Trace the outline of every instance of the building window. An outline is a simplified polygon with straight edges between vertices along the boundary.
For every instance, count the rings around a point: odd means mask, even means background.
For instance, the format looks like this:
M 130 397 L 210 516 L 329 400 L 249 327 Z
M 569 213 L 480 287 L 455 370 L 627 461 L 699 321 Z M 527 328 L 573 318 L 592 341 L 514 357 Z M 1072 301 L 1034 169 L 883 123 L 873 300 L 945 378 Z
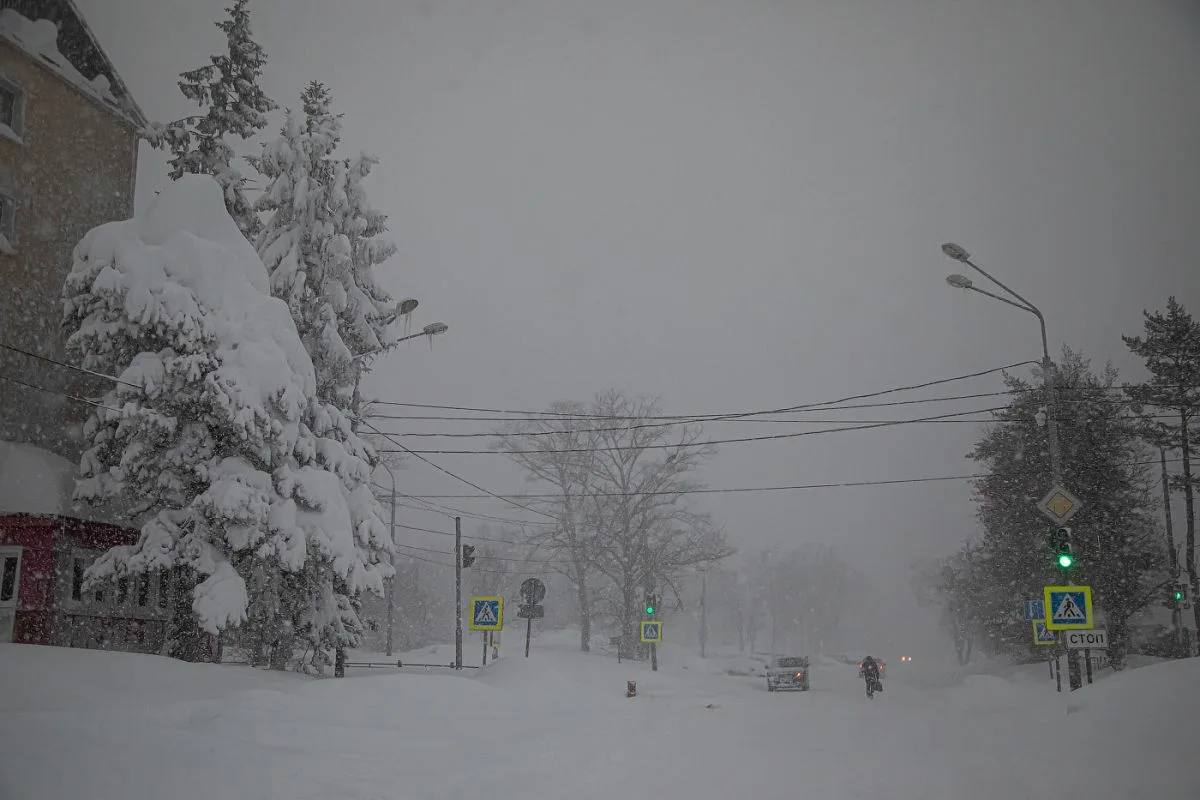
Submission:
M 16 203 L 14 198 L 8 195 L 0 193 L 0 235 L 4 236 L 10 246 L 16 245 Z M 0 252 L 3 252 L 3 248 L 0 248 Z
M 12 603 L 15 599 L 17 578 L 19 562 L 19 553 L 2 553 L 0 557 L 0 603 Z
M 146 607 L 149 605 L 150 583 L 150 577 L 148 573 L 143 573 L 138 577 L 137 590 L 137 603 L 139 607 Z
M 19 138 L 22 134 L 23 128 L 24 104 L 24 94 L 19 85 L 0 76 L 0 125 L 6 126 L 11 132 L 11 136 Z
M 126 577 L 120 577 L 117 582 L 117 596 L 116 600 L 118 604 L 123 604 L 128 600 L 129 592 L 129 579 Z
M 84 579 L 84 573 L 86 568 L 84 559 L 78 558 L 74 558 L 72 566 L 71 600 L 82 601 L 82 591 Z
M 159 608 L 166 609 L 168 606 L 170 582 L 169 581 L 169 572 L 164 569 L 159 572 L 158 589 L 158 604 Z

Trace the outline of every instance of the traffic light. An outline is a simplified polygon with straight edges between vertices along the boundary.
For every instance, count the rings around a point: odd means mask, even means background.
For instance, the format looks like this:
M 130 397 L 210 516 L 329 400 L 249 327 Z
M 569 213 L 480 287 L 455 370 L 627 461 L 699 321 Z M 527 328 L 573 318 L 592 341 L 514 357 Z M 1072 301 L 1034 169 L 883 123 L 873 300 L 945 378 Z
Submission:
M 474 555 L 475 546 L 467 545 L 462 545 L 461 550 L 461 567 L 464 568 L 470 567 L 474 563 L 476 559 Z
M 658 605 L 657 597 L 654 594 L 648 593 L 645 596 L 644 610 L 647 617 L 653 617 L 657 611 Z
M 1182 582 L 1172 585 L 1169 597 L 1171 607 L 1181 609 L 1188 606 L 1188 597 L 1187 584 Z
M 1058 568 L 1064 571 L 1069 570 L 1075 566 L 1075 557 L 1071 543 L 1071 529 L 1064 527 L 1057 529 L 1054 539 L 1055 561 Z

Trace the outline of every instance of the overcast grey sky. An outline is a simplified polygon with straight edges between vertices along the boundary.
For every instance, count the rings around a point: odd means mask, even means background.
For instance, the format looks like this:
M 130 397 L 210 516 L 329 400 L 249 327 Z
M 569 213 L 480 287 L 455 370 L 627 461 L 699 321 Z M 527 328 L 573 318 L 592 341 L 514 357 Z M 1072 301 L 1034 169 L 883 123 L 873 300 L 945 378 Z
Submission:
M 1119 334 L 1140 329 L 1140 313 L 1173 293 L 1200 312 L 1200 279 L 1191 238 L 1200 214 L 1200 6 L 1189 0 L 911 0 L 847 1 L 577 0 L 253 0 L 255 32 L 270 56 L 264 87 L 280 104 L 295 104 L 304 81 L 324 80 L 345 117 L 344 145 L 382 158 L 370 186 L 375 204 L 390 214 L 399 251 L 383 277 L 396 295 L 420 297 L 419 323 L 442 319 L 451 329 L 430 348 L 422 340 L 382 362 L 374 387 L 380 396 L 404 401 L 536 409 L 612 386 L 661 396 L 666 412 L 704 413 L 785 406 L 979 370 L 1040 355 L 1036 321 L 1014 309 L 948 288 L 941 241 L 956 240 L 1045 310 L 1051 339 L 1131 369 Z M 699 499 L 743 549 L 802 539 L 837 542 L 886 585 L 901 585 L 912 556 L 940 553 L 974 531 L 969 485 L 954 483 L 706 497 Z M 975 426 L 943 423 L 724 447 L 703 476 L 713 487 L 866 480 L 966 472 Z M 148 117 L 170 120 L 192 110 L 175 88 L 176 73 L 199 65 L 221 45 L 222 0 L 78 0 Z M 522 477 L 499 456 L 442 456 L 438 462 L 498 492 L 523 489 Z M 406 492 L 471 492 L 417 462 L 402 477 Z M 140 204 L 164 181 L 160 157 L 143 158 Z M 715 436 L 784 430 L 768 425 L 710 425 Z M 950 387 L 976 392 L 1001 388 L 996 376 Z M 463 501 L 482 512 L 511 513 L 498 501 Z M 982 408 L 967 401 L 937 410 Z

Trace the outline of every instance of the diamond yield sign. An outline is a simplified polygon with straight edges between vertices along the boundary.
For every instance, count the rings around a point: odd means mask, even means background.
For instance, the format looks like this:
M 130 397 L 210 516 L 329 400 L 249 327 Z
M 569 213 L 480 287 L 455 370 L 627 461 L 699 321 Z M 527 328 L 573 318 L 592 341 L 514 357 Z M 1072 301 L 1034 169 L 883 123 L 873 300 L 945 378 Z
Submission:
M 499 596 L 471 596 L 470 601 L 471 614 L 469 628 L 474 631 L 498 631 L 503 629 L 503 598 Z
M 1044 604 L 1046 615 L 1046 627 L 1051 630 L 1086 630 L 1094 627 L 1091 586 L 1044 586 Z
M 640 640 L 644 643 L 658 643 L 662 641 L 662 623 L 657 621 L 642 621 L 640 624 Z
M 1033 644 L 1039 646 L 1052 645 L 1056 644 L 1057 640 L 1056 634 L 1047 628 L 1044 620 L 1035 620 L 1032 622 L 1033 632 Z
M 1082 508 L 1082 502 L 1064 487 L 1058 485 L 1051 489 L 1043 499 L 1037 505 L 1038 509 L 1057 524 L 1064 525 Z

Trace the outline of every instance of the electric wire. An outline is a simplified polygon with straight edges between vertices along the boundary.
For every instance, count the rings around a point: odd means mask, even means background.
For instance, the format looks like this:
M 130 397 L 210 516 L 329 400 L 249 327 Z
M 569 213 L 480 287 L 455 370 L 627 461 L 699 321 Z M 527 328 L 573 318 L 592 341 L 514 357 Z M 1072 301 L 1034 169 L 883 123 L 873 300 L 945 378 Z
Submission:
M 805 431 L 757 436 L 672 443 L 652 443 L 636 445 L 622 445 L 552 449 L 515 450 L 503 449 L 414 450 L 404 447 L 402 451 L 415 455 L 523 455 L 562 454 L 592 452 L 614 452 L 636 450 L 694 448 L 724 444 L 756 442 L 789 439 L 829 433 L 872 429 L 926 422 L 942 419 L 1003 410 L 1009 406 L 998 406 L 988 408 L 957 412 L 921 418 L 900 420 Z M 379 449 L 381 453 L 401 452 L 395 450 Z
M 877 486 L 916 484 L 978 479 L 997 476 L 1004 477 L 1014 477 L 1025 474 L 1024 470 L 1005 472 L 990 472 L 877 480 L 832 482 L 786 485 L 744 487 L 715 487 L 639 492 L 592 492 L 571 496 L 576 497 L 624 497 L 697 494 L 727 494 Z M 561 493 L 526 493 L 510 495 L 523 499 L 562 499 L 565 495 Z M 480 499 L 491 495 L 449 494 L 430 494 L 424 497 L 443 499 Z M 1133 466 L 1156 465 L 1161 462 L 1157 458 L 1151 460 L 1123 462 L 1111 466 Z M 1182 461 L 1182 457 L 1168 458 L 1166 463 L 1178 463 Z
M 114 408 L 92 400 L 61 391 L 50 389 L 30 383 L 5 375 L 0 375 L 0 379 L 31 389 L 59 396 L 94 407 L 101 408 L 121 414 L 121 409 Z
M 543 512 L 515 502 L 510 499 L 494 493 L 481 486 L 462 477 L 415 452 L 406 447 L 389 434 L 381 431 L 369 422 L 363 421 L 362 425 L 366 425 L 387 438 L 403 452 L 409 453 L 428 465 L 449 476 L 484 493 L 515 507 L 553 519 L 552 516 Z
M 53 358 L 28 351 L 0 341 L 0 347 L 30 357 L 93 376 L 102 378 L 140 390 L 141 386 L 104 373 L 98 372 L 64 362 Z

